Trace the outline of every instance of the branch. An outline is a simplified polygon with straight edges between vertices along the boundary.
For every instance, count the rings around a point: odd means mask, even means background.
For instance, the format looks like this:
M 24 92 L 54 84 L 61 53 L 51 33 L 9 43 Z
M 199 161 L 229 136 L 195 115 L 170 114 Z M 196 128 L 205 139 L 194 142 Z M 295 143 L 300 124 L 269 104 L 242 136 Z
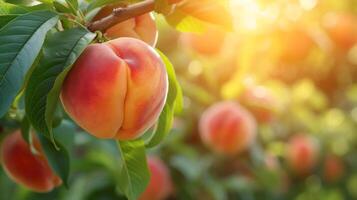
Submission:
M 93 32 L 98 30 L 100 31 L 104 31 L 114 25 L 132 18 L 155 10 L 155 0 L 145 0 L 145 1 L 130 5 L 126 7 L 121 7 L 113 9 L 112 13 L 110 15 L 103 18 L 99 20 L 93 22 L 88 25 L 88 29 Z M 169 0 L 169 4 L 174 4 L 179 2 L 183 0 Z

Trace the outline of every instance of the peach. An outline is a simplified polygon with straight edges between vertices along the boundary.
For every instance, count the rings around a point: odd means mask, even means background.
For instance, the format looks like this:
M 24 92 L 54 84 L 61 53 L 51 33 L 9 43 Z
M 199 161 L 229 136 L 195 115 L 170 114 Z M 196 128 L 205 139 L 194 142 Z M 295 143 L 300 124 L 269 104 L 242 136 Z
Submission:
M 62 86 L 61 99 L 64 109 L 76 123 L 91 134 L 99 138 L 114 138 L 124 140 L 134 139 L 140 136 L 146 130 L 152 126 L 158 118 L 162 110 L 165 103 L 168 90 L 168 80 L 165 66 L 158 54 L 152 47 L 137 39 L 123 37 L 100 44 L 92 44 L 88 46 L 80 56 L 66 77 Z
M 185 47 L 203 55 L 211 55 L 219 53 L 222 47 L 225 40 L 225 32 L 217 28 L 213 27 L 209 27 L 205 32 L 199 34 L 193 33 L 184 33 L 181 35 L 181 39 L 180 39 L 184 47 Z
M 357 17 L 351 14 L 333 13 L 329 13 L 324 17 L 323 22 L 323 26 L 327 32 L 329 36 L 336 45 L 339 48 L 348 50 L 349 49 L 356 44 L 357 40 Z
M 171 179 L 169 171 L 165 164 L 158 158 L 156 157 L 152 157 L 152 156 L 148 158 L 148 164 L 149 170 L 151 175 L 149 183 L 147 187 L 144 192 L 140 195 L 139 200 L 162 200 L 168 198 L 168 197 L 172 192 L 172 188 L 173 188 Z
M 277 102 L 271 91 L 265 88 L 266 87 L 257 86 L 253 86 L 255 87 L 251 87 L 244 91 L 240 98 L 241 103 L 248 108 L 248 109 L 255 117 L 258 122 L 264 123 L 268 123 L 272 121 L 273 121 L 277 107 L 276 102 L 277 104 Z
M 158 34 L 157 27 L 153 16 L 150 12 L 127 20 L 123 22 L 114 25 L 106 30 L 104 34 L 108 37 L 112 39 L 123 37 L 130 37 L 139 39 L 143 41 L 152 46 L 156 45 Z M 111 4 L 101 9 L 98 13 L 92 20 L 95 21 L 107 16 L 113 11 L 113 9 L 119 6 L 118 4 Z
M 286 158 L 289 165 L 292 170 L 297 174 L 302 175 L 306 175 L 310 173 L 315 166 L 318 158 L 319 148 L 316 142 L 313 138 L 306 135 L 299 134 L 292 137 L 289 142 L 287 147 L 286 154 Z
M 41 146 L 37 138 L 32 134 L 34 147 L 37 153 L 33 153 L 30 147 L 22 137 L 21 132 L 18 130 L 11 134 L 6 137 L 3 142 L 1 148 L 1 158 L 3 165 L 4 170 L 12 180 L 21 185 L 27 188 L 36 192 L 49 192 L 54 188 L 62 184 L 61 179 L 52 171 L 46 158 L 43 154 Z
M 247 149 L 253 143 L 256 136 L 256 123 L 252 115 L 244 108 L 237 103 L 229 101 L 223 101 L 215 104 L 206 110 L 202 115 L 199 124 L 199 129 L 201 138 L 205 144 L 213 150 L 219 153 L 229 155 L 235 154 L 243 151 Z
M 340 157 L 333 155 L 328 155 L 325 160 L 324 165 L 324 172 L 323 170 L 325 180 L 329 182 L 335 182 L 337 181 L 343 176 L 344 172 L 344 166 L 343 162 Z

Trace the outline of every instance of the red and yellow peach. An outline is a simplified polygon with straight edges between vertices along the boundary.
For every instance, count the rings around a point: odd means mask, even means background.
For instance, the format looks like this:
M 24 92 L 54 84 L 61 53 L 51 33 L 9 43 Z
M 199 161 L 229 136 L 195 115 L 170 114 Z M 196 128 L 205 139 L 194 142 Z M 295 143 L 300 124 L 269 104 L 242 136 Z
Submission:
M 237 103 L 229 101 L 224 102 L 216 103 L 205 111 L 202 115 L 199 124 L 200 135 L 204 143 L 213 150 L 219 153 L 230 155 L 238 153 L 243 151 L 250 147 L 253 143 L 256 136 L 256 123 L 253 116 L 244 108 Z
M 33 134 L 33 146 L 37 152 L 35 153 L 32 152 L 30 147 L 23 138 L 20 131 L 15 131 L 15 132 L 7 136 L 4 140 L 1 147 L 1 158 L 3 167 L 5 171 L 12 180 L 21 185 L 33 191 L 38 192 L 48 192 L 58 186 L 62 184 L 61 180 L 53 171 L 50 167 L 48 162 L 46 158 L 43 154 L 41 146 L 37 138 Z
M 114 138 L 123 140 L 134 139 L 138 137 L 146 130 L 152 126 L 158 118 L 164 106 L 168 89 L 168 80 L 165 66 L 161 59 L 154 49 L 142 41 L 132 38 L 119 38 L 100 44 L 92 44 L 87 47 L 78 59 L 68 74 L 62 86 L 61 99 L 65 110 L 72 118 L 80 126 L 91 134 L 99 138 Z

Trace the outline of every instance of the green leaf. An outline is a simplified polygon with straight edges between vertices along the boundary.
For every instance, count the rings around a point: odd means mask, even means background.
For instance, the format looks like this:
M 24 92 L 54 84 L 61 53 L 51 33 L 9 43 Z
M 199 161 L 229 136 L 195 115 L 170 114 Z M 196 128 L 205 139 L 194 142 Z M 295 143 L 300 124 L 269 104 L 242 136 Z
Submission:
M 144 141 L 140 140 L 126 141 L 119 141 L 117 142 L 119 150 L 121 155 L 122 163 L 120 174 L 119 183 L 120 190 L 124 193 L 129 200 L 136 200 L 143 191 L 144 191 L 148 184 L 150 179 L 150 175 L 147 164 L 145 152 L 145 145 Z
M 18 14 L 8 14 L 6 15 L 0 15 L 0 29 L 7 24 L 12 20 L 19 16 Z
M 159 117 L 159 118 L 157 126 L 152 134 L 152 135 L 150 139 L 147 143 L 146 146 L 147 148 L 151 148 L 156 146 L 166 137 L 170 130 L 172 125 L 174 116 L 173 113 L 174 113 L 173 110 L 169 104 L 165 104 L 165 105 Z
M 22 122 L 21 123 L 21 131 L 23 139 L 28 143 L 29 143 L 29 137 L 30 127 L 30 123 L 26 115 L 23 118 Z
M 38 1 L 45 4 L 51 4 L 55 1 L 53 0 L 36 0 Z
M 61 32 L 51 33 L 46 40 L 43 50 L 43 55 L 40 59 L 38 66 L 35 68 L 30 77 L 28 83 L 25 93 L 25 104 L 26 112 L 31 123 L 36 130 L 44 134 L 54 142 L 52 131 L 52 124 L 56 109 L 63 80 L 73 64 L 89 43 L 94 39 L 95 35 L 87 30 L 82 28 L 74 28 Z
M 51 167 L 62 180 L 65 186 L 68 187 L 68 179 L 70 171 L 70 161 L 68 152 L 65 148 L 61 143 L 58 143 L 59 148 L 58 150 L 54 147 L 49 139 L 45 137 L 42 133 L 38 133 L 37 135 L 38 135 L 42 147 Z
M 77 131 L 77 126 L 71 121 L 67 120 L 63 120 L 59 126 L 53 129 L 54 135 L 57 141 L 63 145 L 68 151 L 71 151 L 74 145 L 74 136 L 76 135 Z
M 44 42 L 46 33 L 57 23 L 58 19 L 57 14 L 49 11 L 38 11 L 20 16 L 11 21 L 0 30 L 0 97 L 1 95 L 0 104 L 0 117 L 6 113 L 14 99 L 22 87 L 27 72 L 35 60 Z
M 56 11 L 60 12 L 61 13 L 71 13 L 71 9 L 68 8 L 60 2 L 56 1 L 54 1 L 53 4 L 56 9 Z
M 177 109 L 179 112 L 181 108 L 182 110 L 182 101 L 183 103 L 182 96 L 182 91 L 180 85 L 177 80 L 174 67 L 170 61 L 161 51 L 156 49 L 164 63 L 166 67 L 166 70 L 168 75 L 169 89 L 167 97 L 166 104 L 174 105 Z
M 65 0 L 69 6 L 76 10 L 78 9 L 78 1 L 76 0 Z
M 103 6 L 106 5 L 113 3 L 127 2 L 124 0 L 94 0 L 88 5 L 87 10 L 87 11 L 91 11 L 92 10 Z
M 169 132 L 171 128 L 173 122 L 175 110 L 179 112 L 182 108 L 182 93 L 181 88 L 176 78 L 175 71 L 173 66 L 167 57 L 161 52 L 157 50 L 166 67 L 166 69 L 168 76 L 169 88 L 167 97 L 165 105 L 160 115 L 157 126 L 150 139 L 151 140 L 147 142 L 146 147 L 149 148 L 155 147 L 157 145 L 164 139 Z
M 13 14 L 24 14 L 28 12 L 28 10 L 21 6 L 16 5 L 8 3 L 7 3 L 0 1 L 0 15 Z
M 171 14 L 166 16 L 165 17 L 166 21 L 177 30 L 181 32 L 185 32 L 200 33 L 204 32 L 205 28 L 205 26 L 204 22 L 193 17 L 185 14 L 179 11 L 176 11 Z
M 219 26 L 227 30 L 231 31 L 233 28 L 233 20 L 228 8 L 228 0 L 202 0 L 200 1 L 188 0 L 176 6 L 175 12 L 173 13 L 174 17 L 176 14 L 176 20 L 179 20 L 178 16 L 183 15 L 189 16 L 196 19 L 201 21 Z M 182 23 L 186 24 L 189 22 L 177 22 L 178 25 Z M 188 18 L 181 16 L 181 21 Z M 193 22 L 193 19 L 190 19 L 191 23 Z M 193 28 L 195 27 L 190 26 Z M 186 27 L 187 28 L 187 24 Z
M 168 4 L 170 3 L 166 0 L 155 0 L 155 6 L 154 11 L 158 13 L 166 15 L 172 12 L 172 11 L 174 7 L 174 5 Z

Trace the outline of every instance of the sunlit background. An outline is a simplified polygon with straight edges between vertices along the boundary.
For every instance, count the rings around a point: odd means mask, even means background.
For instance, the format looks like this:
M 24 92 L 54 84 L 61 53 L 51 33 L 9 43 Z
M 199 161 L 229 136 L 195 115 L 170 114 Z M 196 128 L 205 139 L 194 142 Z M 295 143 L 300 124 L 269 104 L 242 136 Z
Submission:
M 170 171 L 174 189 L 169 199 L 215 200 L 238 199 L 247 200 L 276 199 L 317 200 L 357 200 L 357 0 L 232 0 L 228 3 L 222 3 L 230 8 L 234 20 L 232 30 L 226 30 L 209 24 L 195 33 L 180 33 L 166 23 L 162 16 L 156 15 L 159 32 L 159 39 L 157 47 L 169 57 L 173 64 L 184 95 L 184 109 L 175 119 L 172 131 L 159 147 L 148 152 L 159 157 L 166 163 Z M 62 187 L 47 195 L 35 194 L 13 183 L 1 171 L 0 184 L 0 199 L 77 199 L 123 199 L 118 194 L 115 181 L 116 168 L 111 161 L 115 160 L 112 147 L 81 132 L 75 134 L 76 148 L 72 182 L 69 191 Z M 238 103 L 252 115 L 257 125 L 257 137 L 251 146 L 243 151 L 233 155 L 226 155 L 216 152 L 202 141 L 198 124 L 204 111 L 211 106 L 223 101 L 232 101 Z M 300 173 L 296 172 L 289 162 L 291 149 L 300 136 L 308 138 L 311 143 L 313 155 L 307 149 L 298 159 L 296 164 L 303 168 L 310 162 L 305 158 L 311 156 L 312 167 Z M 65 120 L 56 132 L 79 132 L 69 120 Z
M 209 26 L 201 33 L 193 34 L 189 33 L 177 34 L 163 25 L 159 47 L 164 50 L 172 60 L 176 68 L 185 96 L 185 112 L 177 118 L 172 141 L 163 144 L 162 148 L 173 150 L 167 157 L 173 168 L 183 173 L 190 186 L 198 189 L 186 189 L 191 196 L 207 192 L 211 199 L 356 199 L 357 183 L 356 158 L 357 126 L 357 42 L 357 1 L 345 0 L 230 0 L 229 7 L 234 18 L 234 31 L 226 33 L 220 28 Z M 227 100 L 232 100 L 240 103 L 254 115 L 258 123 L 258 135 L 256 143 L 251 149 L 232 157 L 214 154 L 211 149 L 202 143 L 197 125 L 204 110 L 213 104 Z M 317 143 L 318 153 L 314 167 L 305 176 L 297 175 L 288 163 L 287 153 L 291 145 L 291 138 L 301 134 L 306 135 Z M 338 177 L 332 182 L 326 177 L 329 169 Z M 179 47 L 166 46 L 176 40 Z M 213 186 L 205 182 L 205 178 L 214 180 Z M 195 173 L 191 172 L 190 165 L 197 167 Z M 267 160 L 266 165 L 259 163 L 261 159 Z M 196 180 L 200 183 L 194 183 L 191 179 Z M 212 161 L 209 166 L 204 163 Z

